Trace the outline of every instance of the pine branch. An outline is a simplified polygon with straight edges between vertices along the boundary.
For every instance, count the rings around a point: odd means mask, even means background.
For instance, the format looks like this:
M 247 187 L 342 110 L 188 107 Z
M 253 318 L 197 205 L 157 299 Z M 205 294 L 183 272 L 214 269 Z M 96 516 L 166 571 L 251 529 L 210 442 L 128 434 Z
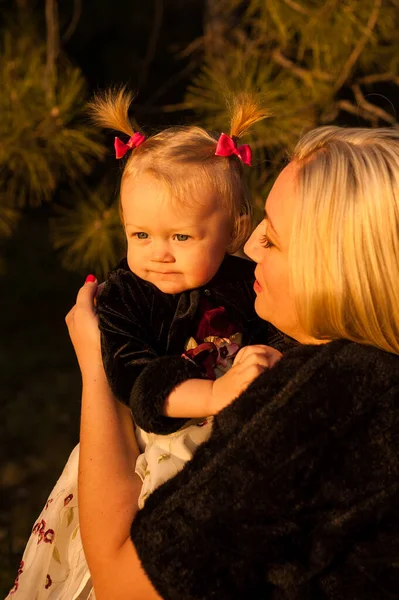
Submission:
M 360 39 L 353 50 L 339 76 L 334 87 L 334 91 L 337 92 L 343 85 L 347 79 L 353 67 L 359 58 L 363 49 L 370 38 L 376 25 L 382 4 L 382 0 L 376 0 L 370 14 L 364 35 Z
M 332 81 L 333 79 L 332 75 L 319 71 L 310 71 L 304 68 L 297 65 L 292 61 L 283 55 L 280 49 L 276 48 L 272 53 L 271 57 L 276 63 L 285 68 L 289 70 L 304 81 L 307 85 L 311 82 L 313 78 L 323 81 Z
M 71 20 L 68 27 L 66 31 L 62 37 L 62 42 L 65 43 L 69 41 L 75 31 L 80 19 L 82 11 L 82 0 L 74 0 L 73 12 Z
M 113 201 L 114 195 L 112 189 L 107 183 L 103 183 L 93 192 L 88 192 L 84 195 L 74 195 L 74 202 L 72 207 L 56 207 L 56 215 L 51 221 L 51 238 L 54 246 L 60 253 L 62 265 L 67 269 L 75 271 L 86 270 L 94 270 L 99 278 L 105 277 L 108 272 L 123 257 L 125 245 L 125 237 L 119 214 L 119 208 L 118 201 Z
M 182 51 L 178 53 L 178 57 L 181 58 L 185 58 L 189 56 L 199 49 L 202 49 L 204 45 L 204 37 L 202 36 L 197 38 L 187 45 Z
M 178 112 L 188 110 L 192 110 L 194 106 L 187 102 L 178 103 L 174 104 L 158 106 L 137 105 L 139 110 L 141 114 L 150 114 L 163 112 L 168 113 Z
M 359 84 L 365 84 L 365 85 L 383 82 L 392 82 L 399 86 L 399 76 L 394 75 L 393 73 L 387 72 L 388 73 L 374 74 L 365 76 L 358 78 L 356 82 Z
M 45 75 L 47 98 L 49 102 L 54 102 L 54 87 L 56 75 L 56 61 L 58 57 L 60 49 L 58 14 L 58 7 L 57 0 L 46 0 L 45 7 L 45 12 L 47 32 L 47 58 Z
M 311 11 L 306 9 L 297 2 L 293 0 L 283 0 L 284 3 L 291 8 L 297 12 L 304 15 L 309 16 L 313 16 L 313 12 Z
M 359 106 L 354 105 L 354 104 L 347 100 L 341 100 L 337 101 L 335 105 L 340 109 L 345 111 L 358 117 L 360 117 L 369 122 L 372 123 L 374 122 L 374 117 L 371 116 L 369 111 L 364 109 Z
M 395 124 L 397 119 L 381 108 L 367 101 L 364 96 L 361 90 L 359 85 L 355 84 L 352 87 L 355 98 L 363 110 L 366 111 L 375 118 L 383 120 L 391 124 Z
M 302 79 L 308 86 L 311 79 L 311 73 L 307 70 L 300 67 L 293 62 L 282 54 L 279 48 L 276 48 L 272 53 L 271 58 L 278 64 L 284 68 L 288 69 L 298 77 Z
M 9 237 L 13 234 L 15 230 L 21 215 L 20 211 L 19 211 L 13 207 L 6 205 L 4 196 L 0 198 L 1 202 L 0 207 L 0 238 L 5 238 Z
M 0 56 L 0 112 L 2 116 L 0 123 L 0 167 L 2 192 L 12 206 L 21 207 L 27 204 L 38 205 L 45 200 L 50 200 L 56 188 L 64 176 L 73 181 L 89 172 L 95 160 L 103 156 L 105 150 L 97 133 L 82 120 L 84 105 L 85 83 L 79 70 L 71 67 L 64 58 L 57 82 L 51 82 L 51 101 L 49 100 L 47 82 L 45 76 L 47 65 L 46 49 L 37 39 L 26 34 L 20 35 L 13 31 L 6 31 L 1 39 Z

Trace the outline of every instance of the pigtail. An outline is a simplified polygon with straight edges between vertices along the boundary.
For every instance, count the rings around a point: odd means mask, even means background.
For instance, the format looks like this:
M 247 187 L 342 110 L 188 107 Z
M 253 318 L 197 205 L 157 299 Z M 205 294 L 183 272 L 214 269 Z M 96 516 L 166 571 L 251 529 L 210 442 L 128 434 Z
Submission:
M 270 116 L 271 112 L 263 106 L 259 95 L 252 94 L 248 92 L 241 92 L 233 97 L 229 104 L 231 125 L 230 126 L 230 137 L 237 140 L 250 130 L 253 124 Z
M 91 102 L 88 103 L 88 110 L 94 122 L 100 126 L 122 132 L 129 136 L 133 136 L 135 132 L 128 115 L 129 108 L 133 99 L 134 95 L 123 87 L 119 89 L 110 89 L 95 95 Z

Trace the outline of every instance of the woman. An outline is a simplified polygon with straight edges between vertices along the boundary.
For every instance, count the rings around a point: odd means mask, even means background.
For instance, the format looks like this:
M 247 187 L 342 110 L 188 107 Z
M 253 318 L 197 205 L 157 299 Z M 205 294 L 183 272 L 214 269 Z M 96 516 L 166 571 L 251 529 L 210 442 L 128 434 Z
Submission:
M 140 513 L 136 507 L 140 484 L 133 472 L 137 451 L 129 416 L 111 395 L 103 372 L 97 323 L 93 305 L 97 282 L 85 283 L 67 320 L 83 377 L 79 498 L 82 540 L 98 600 L 164 599 L 326 599 L 375 600 L 399 597 L 399 132 L 392 129 L 369 130 L 329 127 L 311 131 L 299 143 L 290 164 L 280 174 L 266 202 L 265 218 L 248 241 L 245 250 L 256 263 L 256 312 L 301 344 L 287 353 L 273 369 L 265 369 L 248 390 L 216 416 L 212 435 L 182 472 L 153 493 Z M 257 350 L 248 349 L 240 359 L 249 369 L 266 367 Z

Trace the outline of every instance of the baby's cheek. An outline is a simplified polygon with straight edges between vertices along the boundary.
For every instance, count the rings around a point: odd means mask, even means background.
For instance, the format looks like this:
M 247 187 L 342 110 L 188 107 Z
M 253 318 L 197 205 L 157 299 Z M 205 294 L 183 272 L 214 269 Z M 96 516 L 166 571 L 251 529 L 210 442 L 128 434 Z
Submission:
M 220 265 L 216 262 L 210 258 L 210 260 L 198 260 L 192 264 L 191 271 L 191 275 L 193 279 L 195 279 L 196 286 L 204 285 L 206 283 L 211 280 L 218 270 Z
M 128 250 L 127 257 L 127 262 L 129 267 L 132 272 L 138 275 L 140 271 L 144 268 L 144 261 L 142 260 L 140 261 L 138 256 L 137 258 L 137 253 Z
M 134 271 L 134 262 L 129 252 L 128 251 L 127 258 L 128 265 L 130 269 L 130 270 Z

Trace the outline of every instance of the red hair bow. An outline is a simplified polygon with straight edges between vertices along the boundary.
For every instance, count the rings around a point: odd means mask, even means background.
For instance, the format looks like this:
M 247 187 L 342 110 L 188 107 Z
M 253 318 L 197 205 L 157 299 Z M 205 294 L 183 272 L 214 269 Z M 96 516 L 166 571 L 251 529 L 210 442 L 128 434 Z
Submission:
M 128 150 L 136 148 L 143 143 L 144 139 L 145 141 L 146 137 L 138 132 L 136 132 L 133 136 L 132 135 L 126 144 L 121 141 L 117 136 L 115 139 L 114 146 L 117 160 L 121 158 L 125 155 Z
M 251 160 L 252 156 L 250 147 L 248 144 L 237 146 L 236 142 L 229 136 L 221 132 L 216 148 L 215 155 L 227 157 L 233 155 L 233 154 L 237 156 L 242 160 L 245 165 L 251 166 Z

